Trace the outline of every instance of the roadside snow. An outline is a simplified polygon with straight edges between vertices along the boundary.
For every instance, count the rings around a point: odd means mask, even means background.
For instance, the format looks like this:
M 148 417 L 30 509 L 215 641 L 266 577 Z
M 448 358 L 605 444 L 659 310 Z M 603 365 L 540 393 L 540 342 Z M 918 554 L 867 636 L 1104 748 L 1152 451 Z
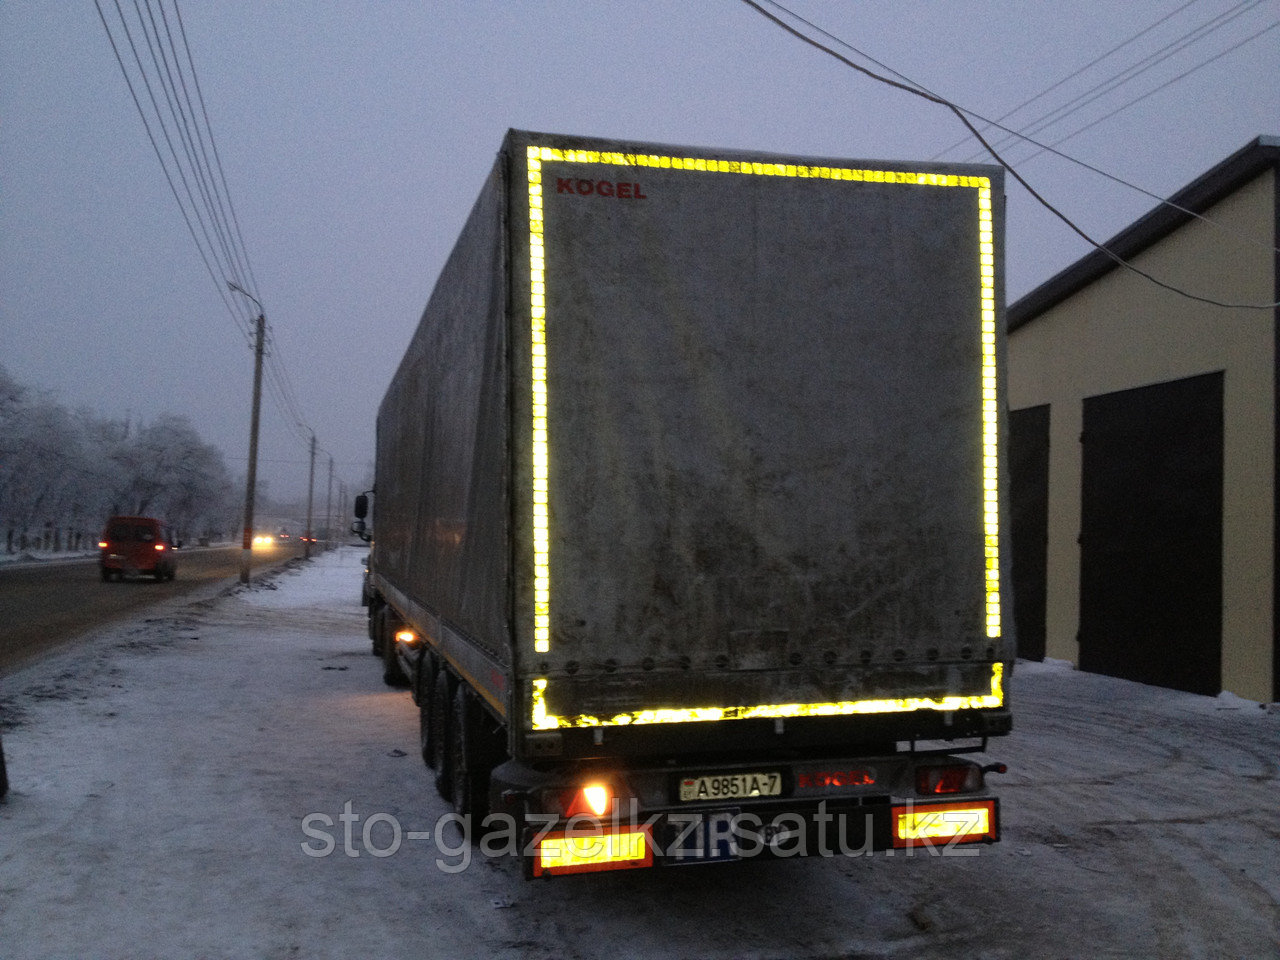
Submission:
M 361 548 L 343 548 L 230 594 L 86 637 L 71 650 L 0 679 L 0 713 L 13 793 L 0 807 L 0 957 L 602 957 L 917 958 L 1280 957 L 1280 717 L 1244 700 L 1198 697 L 1075 672 L 1063 664 L 1019 664 L 1011 681 L 1017 731 L 990 750 L 1011 772 L 992 779 L 1002 800 L 1005 840 L 972 856 L 831 858 L 644 871 L 527 884 L 509 859 L 485 860 L 460 843 L 417 755 L 417 714 L 405 692 L 386 689 L 366 638 L 359 599 Z

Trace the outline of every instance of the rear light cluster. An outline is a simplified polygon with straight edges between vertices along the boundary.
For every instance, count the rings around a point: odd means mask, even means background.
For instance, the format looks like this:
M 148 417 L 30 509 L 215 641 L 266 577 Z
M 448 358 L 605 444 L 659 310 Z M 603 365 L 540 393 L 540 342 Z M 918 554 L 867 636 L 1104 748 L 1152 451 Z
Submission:
M 558 794 L 559 807 L 563 817 L 568 818 L 583 816 L 599 818 L 605 817 L 612 811 L 614 803 L 619 797 L 613 785 L 605 781 L 592 780 L 574 788 L 562 791 Z
M 917 767 L 915 780 L 916 792 L 922 796 L 933 796 L 972 792 L 979 790 L 984 786 L 983 770 L 974 763 L 951 763 Z
M 647 867 L 652 865 L 654 852 L 652 834 L 649 826 L 601 822 L 633 795 L 621 791 L 610 781 L 591 779 L 571 788 L 554 792 L 543 799 L 566 819 L 583 818 L 588 822 L 579 824 L 577 830 L 553 831 L 542 837 L 532 864 L 533 876 L 554 875 Z
M 615 816 L 637 797 L 620 779 L 585 778 L 573 787 L 546 789 L 541 798 L 542 808 L 569 822 L 565 828 L 540 835 L 530 868 L 534 877 L 652 867 L 655 861 L 655 843 L 651 825 Z M 887 810 L 892 848 L 929 847 L 992 842 L 999 840 L 998 802 L 994 798 L 958 796 L 983 790 L 985 770 L 1003 771 L 1002 764 L 984 768 L 972 762 L 950 758 L 916 766 L 914 780 L 917 795 L 926 799 L 895 802 Z

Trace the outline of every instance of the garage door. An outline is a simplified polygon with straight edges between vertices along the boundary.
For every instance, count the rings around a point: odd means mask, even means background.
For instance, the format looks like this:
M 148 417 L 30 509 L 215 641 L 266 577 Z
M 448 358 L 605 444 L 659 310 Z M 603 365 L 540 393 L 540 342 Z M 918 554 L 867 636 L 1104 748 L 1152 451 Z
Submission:
M 1216 373 L 1085 399 L 1084 408 L 1081 554 L 1080 667 L 1085 670 L 1212 696 L 1221 690 L 1222 604 L 1223 374 Z
M 1050 406 L 1044 405 L 1010 412 L 1010 471 L 1012 506 L 1012 545 L 1013 607 L 1018 657 L 1043 661 L 1046 645 L 1047 540 Z

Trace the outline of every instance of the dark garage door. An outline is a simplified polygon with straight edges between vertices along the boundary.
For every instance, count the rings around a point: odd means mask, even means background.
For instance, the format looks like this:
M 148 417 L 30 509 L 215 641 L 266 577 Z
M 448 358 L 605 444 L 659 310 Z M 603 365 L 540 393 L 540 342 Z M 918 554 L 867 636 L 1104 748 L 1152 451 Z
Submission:
M 1044 405 L 1010 412 L 1010 470 L 1012 505 L 1012 549 L 1013 607 L 1018 657 L 1035 660 L 1044 660 L 1046 644 L 1047 540 L 1050 406 Z
M 1080 667 L 1085 670 L 1212 696 L 1221 690 L 1222 600 L 1223 376 L 1216 373 L 1085 399 L 1084 408 L 1081 560 Z

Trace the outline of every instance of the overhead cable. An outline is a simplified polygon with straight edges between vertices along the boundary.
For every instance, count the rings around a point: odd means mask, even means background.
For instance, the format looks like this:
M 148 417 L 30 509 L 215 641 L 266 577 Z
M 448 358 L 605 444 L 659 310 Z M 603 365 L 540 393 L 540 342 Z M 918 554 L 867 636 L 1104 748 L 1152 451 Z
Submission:
M 119 30 L 133 55 L 135 71 L 129 69 L 100 0 L 93 1 L 152 146 L 201 258 L 231 316 L 252 349 L 256 317 L 245 300 L 225 295 L 229 280 L 258 304 L 257 284 L 211 124 L 178 0 L 172 0 L 172 18 L 163 0 L 132 0 L 136 23 L 132 29 L 119 0 L 113 0 Z M 264 325 L 264 337 L 271 343 L 266 355 L 268 392 L 292 432 L 309 443 L 311 428 L 306 425 L 270 325 Z M 143 88 L 152 110 L 148 113 L 137 90 Z M 139 46 L 145 46 L 149 64 L 145 62 Z M 168 154 L 159 146 L 162 139 Z
M 993 120 L 984 117 L 974 109 L 956 105 L 961 111 L 985 124 L 1012 135 L 1039 149 L 1098 176 L 1148 197 L 1162 206 L 1172 209 L 1222 232 L 1240 244 L 1276 251 L 1276 247 L 1270 243 L 1239 235 L 1234 231 L 1204 214 L 1181 205 L 1164 196 L 1057 149 L 1055 145 L 1045 143 Z M 942 101 L 941 97 L 923 85 L 902 74 L 863 51 L 792 11 L 777 0 L 765 0 L 772 5 L 816 32 L 912 86 Z
M 764 8 L 755 0 L 741 0 L 747 5 L 782 29 L 847 66 L 875 80 L 949 109 L 1002 167 L 1040 204 L 1086 242 L 1115 263 L 1161 288 L 1193 301 L 1230 309 L 1271 310 L 1280 306 L 1280 302 L 1259 304 L 1226 302 L 1192 293 L 1161 280 L 1121 257 L 1092 237 L 1036 190 L 1019 171 L 1004 159 L 970 120 L 968 113 L 987 123 L 992 122 L 903 77 L 904 82 L 877 73 L 851 60 L 837 51 L 799 30 Z M 786 7 L 774 0 L 766 1 L 794 16 Z M 889 71 L 900 77 L 896 71 Z
M 1093 59 L 1088 63 L 1020 103 L 1004 113 L 993 122 L 984 125 L 984 131 L 1012 117 L 1026 107 L 1043 98 L 1076 77 L 1081 75 L 1119 51 L 1195 4 L 1203 0 L 1190 0 Z M 942 159 L 945 155 L 969 142 L 969 138 L 965 135 L 929 159 L 936 161 Z
M 1265 0 L 1243 0 L 1235 6 L 1177 38 L 1118 73 L 1096 84 L 1065 103 L 1051 110 L 1022 127 L 1018 134 L 1011 134 L 995 142 L 999 149 L 1013 143 L 1023 135 L 1035 135 L 1062 121 L 1114 91 L 1136 80 L 1155 67 L 1216 32 L 1261 4 Z M 1171 81 L 1179 80 L 1222 55 L 1217 54 Z M 1126 107 L 1149 96 L 1150 92 L 1133 99 Z M 1230 48 L 1227 53 L 1255 37 L 1250 37 Z M 964 162 L 972 162 L 980 153 L 966 158 Z M 1163 89 L 1167 83 L 1155 89 Z

